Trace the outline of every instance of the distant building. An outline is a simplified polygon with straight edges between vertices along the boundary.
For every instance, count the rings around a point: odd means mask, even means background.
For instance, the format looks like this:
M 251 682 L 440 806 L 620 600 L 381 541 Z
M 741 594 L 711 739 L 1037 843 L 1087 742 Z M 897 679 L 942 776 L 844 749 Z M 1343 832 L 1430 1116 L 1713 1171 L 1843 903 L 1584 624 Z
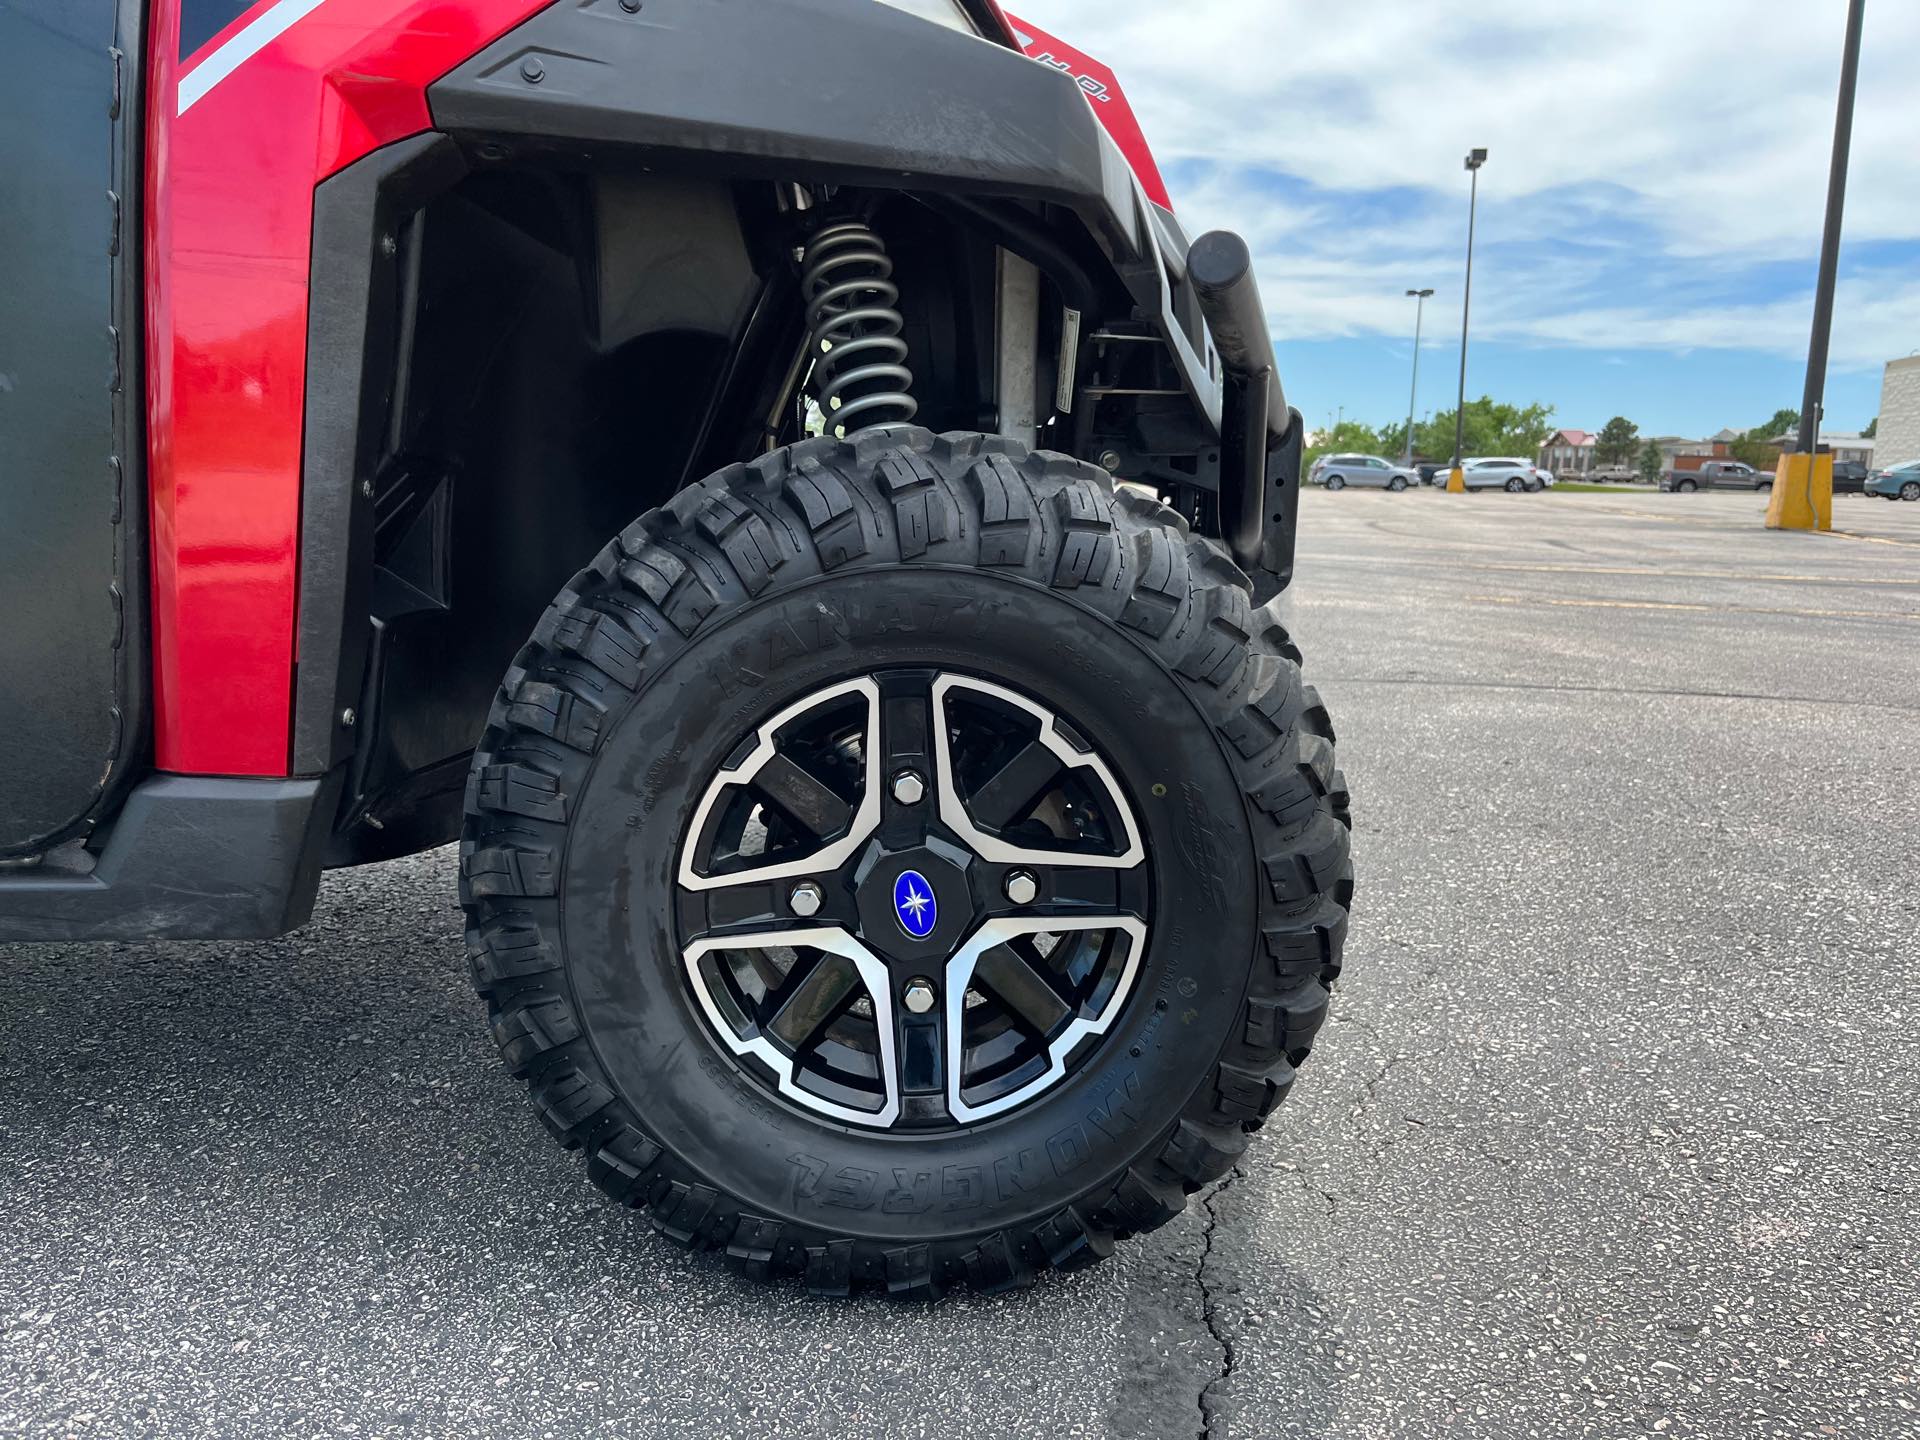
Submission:
M 1857 462 L 1872 466 L 1877 448 L 1877 439 L 1864 437 L 1855 432 L 1838 432 L 1822 430 L 1819 436 L 1819 444 L 1826 449 L 1830 450 L 1836 462 Z
M 1728 454 L 1726 444 L 1712 439 L 1688 439 L 1671 436 L 1653 437 L 1653 442 L 1660 450 L 1663 468 L 1672 468 L 1676 459 L 1681 456 L 1715 457 Z
M 1819 448 L 1832 454 L 1836 462 L 1857 462 L 1869 465 L 1873 464 L 1877 443 L 1876 439 L 1864 437 L 1857 432 L 1841 432 L 1822 429 L 1818 435 Z M 1783 453 L 1794 453 L 1797 449 L 1797 434 L 1785 434 L 1768 441 Z
M 1537 461 L 1540 467 L 1557 475 L 1572 474 L 1588 474 L 1592 469 L 1596 436 L 1583 430 L 1563 429 L 1555 432 L 1540 449 Z
M 1874 454 L 1882 468 L 1920 458 L 1920 353 L 1888 362 L 1885 368 Z

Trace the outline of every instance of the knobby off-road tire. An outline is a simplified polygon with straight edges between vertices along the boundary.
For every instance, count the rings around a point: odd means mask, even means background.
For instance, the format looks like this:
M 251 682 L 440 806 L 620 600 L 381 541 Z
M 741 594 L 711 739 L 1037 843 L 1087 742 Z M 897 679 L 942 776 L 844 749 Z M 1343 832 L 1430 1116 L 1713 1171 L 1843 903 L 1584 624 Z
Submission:
M 1115 1240 L 1165 1224 L 1195 1191 L 1226 1174 L 1290 1086 L 1324 1019 L 1340 964 L 1351 896 L 1348 801 L 1328 716 L 1274 614 L 1251 607 L 1248 577 L 1165 506 L 1114 485 L 1099 468 L 995 438 L 896 428 L 847 441 L 813 440 L 715 475 L 629 527 L 565 588 L 507 674 L 478 747 L 467 795 L 460 878 L 472 972 L 504 1059 L 562 1145 L 583 1151 L 592 1180 L 682 1246 L 717 1249 L 753 1278 L 798 1277 L 820 1294 L 869 1285 L 926 1296 L 960 1280 L 990 1292 L 1105 1258 Z M 835 682 L 904 665 L 976 675 L 1045 704 L 1107 761 L 1138 816 L 1152 889 L 1151 927 L 1136 981 L 1114 1025 L 1068 1079 L 1009 1113 L 935 1134 L 863 1129 L 791 1105 L 720 1045 L 691 999 L 676 929 L 676 864 L 701 787 L 782 707 Z

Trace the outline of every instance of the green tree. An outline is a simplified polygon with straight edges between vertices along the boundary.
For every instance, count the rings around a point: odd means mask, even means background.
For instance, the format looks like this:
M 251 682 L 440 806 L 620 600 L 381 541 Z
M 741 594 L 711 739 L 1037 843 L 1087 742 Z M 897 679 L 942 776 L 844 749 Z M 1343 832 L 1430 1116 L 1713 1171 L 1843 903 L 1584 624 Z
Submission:
M 1553 432 L 1553 407 L 1538 403 L 1521 407 L 1497 402 L 1487 395 L 1466 404 L 1462 455 L 1509 455 L 1531 459 Z M 1442 411 L 1415 429 L 1416 452 L 1442 462 L 1454 458 L 1455 411 Z
M 1377 433 L 1377 442 L 1381 448 L 1377 453 L 1398 463 L 1406 453 L 1406 444 L 1408 429 L 1405 420 L 1398 420 L 1381 427 Z
M 1663 468 L 1663 455 L 1657 443 L 1649 439 L 1640 450 L 1638 461 L 1638 471 L 1641 479 L 1647 483 L 1658 484 Z
M 1781 452 L 1779 447 L 1771 441 L 1771 437 L 1763 438 L 1761 430 L 1755 429 L 1729 443 L 1728 450 L 1733 458 L 1759 469 L 1772 470 L 1776 466 Z
M 1776 467 L 1781 451 L 1777 442 L 1781 436 L 1793 437 L 1799 426 L 1800 411 L 1783 407 L 1775 412 L 1772 417 L 1729 443 L 1728 450 L 1732 457 L 1757 469 L 1771 470 Z
M 1623 417 L 1616 416 L 1609 420 L 1595 438 L 1595 463 L 1601 466 L 1619 466 L 1634 456 L 1639 446 L 1638 426 Z
M 1877 438 L 1877 426 L 1878 418 L 1876 415 L 1860 433 L 1862 438 L 1869 439 Z

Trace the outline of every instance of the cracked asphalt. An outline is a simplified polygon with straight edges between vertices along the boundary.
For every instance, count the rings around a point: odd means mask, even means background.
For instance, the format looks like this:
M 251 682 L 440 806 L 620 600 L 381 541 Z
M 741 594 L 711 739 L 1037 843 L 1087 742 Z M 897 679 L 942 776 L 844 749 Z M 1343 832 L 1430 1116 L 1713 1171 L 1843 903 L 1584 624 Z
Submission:
M 1309 494 L 1293 622 L 1334 713 L 1354 790 L 1360 894 L 1337 1011 L 1292 1098 L 1234 1175 L 1106 1265 L 1009 1298 L 823 1303 L 746 1284 L 599 1201 L 496 1064 L 465 982 L 449 851 L 328 879 L 310 928 L 266 944 L 0 948 L 0 1435 L 808 1436 L 1909 1436 L 1920 1432 L 1920 946 L 1920 508 L 1842 498 L 1839 537 L 1767 534 L 1754 496 L 1362 494 Z

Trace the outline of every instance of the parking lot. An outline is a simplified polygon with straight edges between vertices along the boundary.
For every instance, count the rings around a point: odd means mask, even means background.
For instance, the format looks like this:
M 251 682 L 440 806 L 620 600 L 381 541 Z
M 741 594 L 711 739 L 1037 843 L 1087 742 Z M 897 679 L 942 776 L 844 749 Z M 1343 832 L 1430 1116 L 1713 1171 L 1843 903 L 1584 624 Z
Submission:
M 0 948 L 0 1435 L 542 1435 L 1907 1436 L 1920 1426 L 1920 1039 L 1920 507 L 1843 498 L 1832 537 L 1763 531 L 1764 496 L 1442 494 L 1308 493 L 1292 620 L 1335 715 L 1354 792 L 1360 893 L 1337 1013 L 1292 1098 L 1239 1173 L 1108 1265 L 1007 1298 L 825 1303 L 744 1283 L 600 1201 L 499 1068 L 467 987 L 449 851 L 327 880 L 313 927 L 266 944 Z

